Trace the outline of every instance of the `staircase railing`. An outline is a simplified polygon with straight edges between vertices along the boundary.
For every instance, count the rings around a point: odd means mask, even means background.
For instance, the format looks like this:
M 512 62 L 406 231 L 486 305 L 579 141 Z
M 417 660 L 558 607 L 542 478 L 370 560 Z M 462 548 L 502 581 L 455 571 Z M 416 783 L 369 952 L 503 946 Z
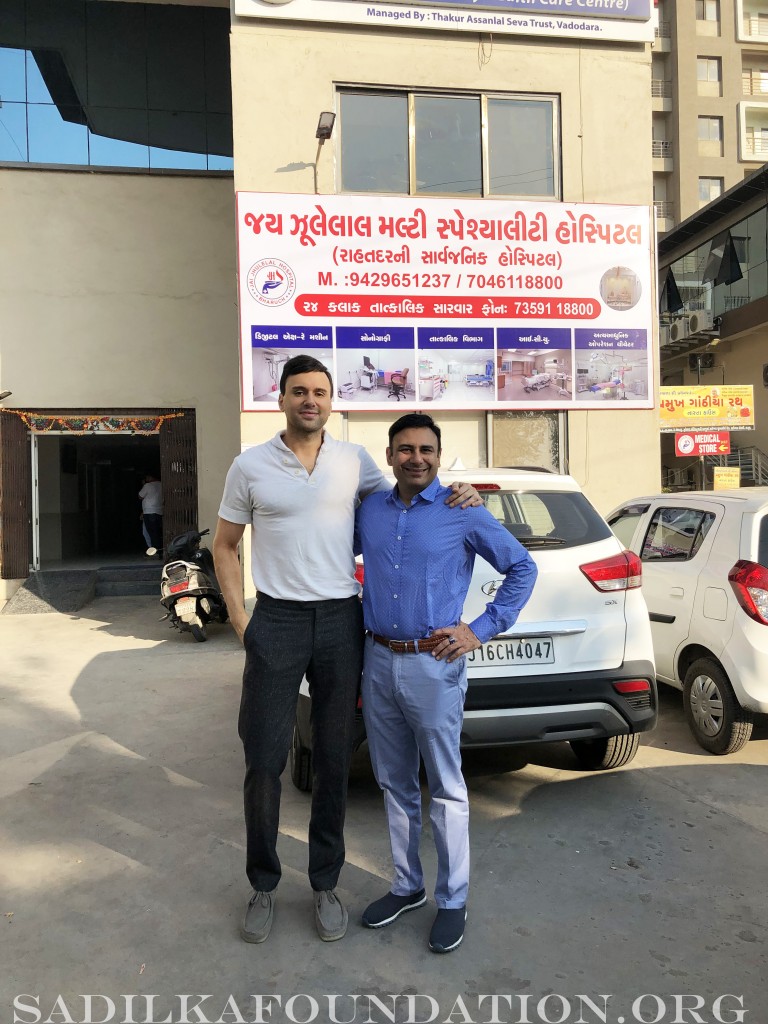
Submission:
M 768 455 L 755 446 L 748 446 L 732 450 L 729 454 L 717 456 L 707 456 L 706 461 L 712 466 L 740 467 L 742 483 L 751 482 L 757 485 L 768 485 Z

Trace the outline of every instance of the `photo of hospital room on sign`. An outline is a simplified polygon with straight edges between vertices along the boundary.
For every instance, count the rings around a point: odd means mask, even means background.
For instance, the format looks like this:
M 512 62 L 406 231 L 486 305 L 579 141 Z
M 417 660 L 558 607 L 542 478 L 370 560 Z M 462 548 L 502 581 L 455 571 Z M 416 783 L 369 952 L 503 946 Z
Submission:
M 415 375 L 414 332 L 412 328 L 398 327 L 376 328 L 336 327 L 336 398 L 357 404 L 412 401 L 415 395 Z
M 575 329 L 575 357 L 576 401 L 622 401 L 643 400 L 648 397 L 648 373 L 647 332 L 641 329 L 631 330 L 595 329 Z
M 450 402 L 451 407 L 462 406 L 475 406 L 494 398 L 495 375 L 494 370 L 494 332 L 492 328 L 440 328 L 418 327 L 418 397 L 420 402 Z
M 568 402 L 573 398 L 573 374 L 571 344 L 571 330 L 566 328 L 530 329 L 499 328 L 497 332 L 497 393 L 499 401 L 531 403 L 559 401 Z

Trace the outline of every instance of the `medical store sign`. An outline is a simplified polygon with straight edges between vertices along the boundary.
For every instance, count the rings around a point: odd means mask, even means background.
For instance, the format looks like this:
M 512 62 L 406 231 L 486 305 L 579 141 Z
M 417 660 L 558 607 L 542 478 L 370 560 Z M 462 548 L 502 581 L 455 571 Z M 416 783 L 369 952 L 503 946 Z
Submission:
M 755 429 L 753 385 L 723 385 L 719 386 L 661 386 L 659 392 L 660 428 L 662 432 L 702 430 L 731 431 L 736 430 Z
M 334 380 L 334 405 L 338 410 L 382 410 L 436 407 L 447 409 L 637 409 L 653 407 L 652 263 L 654 239 L 650 207 L 374 196 L 325 196 L 239 192 L 237 198 L 242 387 L 242 408 L 247 411 L 275 410 L 283 364 L 294 355 L 309 352 L 326 365 Z
M 424 3 L 394 2 L 386 0 L 253 0 L 235 0 L 236 16 L 311 22 L 397 27 L 401 28 L 544 36 L 599 41 L 650 42 L 655 37 L 650 0 L 428 0 Z

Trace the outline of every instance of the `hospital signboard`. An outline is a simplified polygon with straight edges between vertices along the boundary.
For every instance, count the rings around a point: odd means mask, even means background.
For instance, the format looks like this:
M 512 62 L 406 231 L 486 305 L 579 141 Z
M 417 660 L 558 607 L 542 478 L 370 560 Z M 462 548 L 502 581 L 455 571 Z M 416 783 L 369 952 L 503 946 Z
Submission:
M 242 192 L 237 195 L 238 262 L 243 410 L 260 411 L 275 409 L 282 367 L 292 355 L 312 352 L 333 373 L 335 408 L 376 410 L 437 405 L 444 409 L 637 409 L 653 407 L 653 279 L 654 237 L 650 207 L 377 196 L 327 196 Z
M 437 31 L 485 33 L 577 39 L 583 41 L 653 42 L 656 17 L 650 0 L 424 0 L 397 2 L 386 0 L 235 0 L 235 16 L 301 22 L 312 22 Z

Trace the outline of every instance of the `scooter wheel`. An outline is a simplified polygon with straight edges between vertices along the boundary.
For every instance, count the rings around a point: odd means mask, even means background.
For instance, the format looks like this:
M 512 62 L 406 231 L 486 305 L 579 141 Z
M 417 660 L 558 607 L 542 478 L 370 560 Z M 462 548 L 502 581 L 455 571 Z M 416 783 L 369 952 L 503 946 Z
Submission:
M 205 642 L 207 639 L 205 628 L 194 623 L 191 623 L 190 629 L 196 642 Z

